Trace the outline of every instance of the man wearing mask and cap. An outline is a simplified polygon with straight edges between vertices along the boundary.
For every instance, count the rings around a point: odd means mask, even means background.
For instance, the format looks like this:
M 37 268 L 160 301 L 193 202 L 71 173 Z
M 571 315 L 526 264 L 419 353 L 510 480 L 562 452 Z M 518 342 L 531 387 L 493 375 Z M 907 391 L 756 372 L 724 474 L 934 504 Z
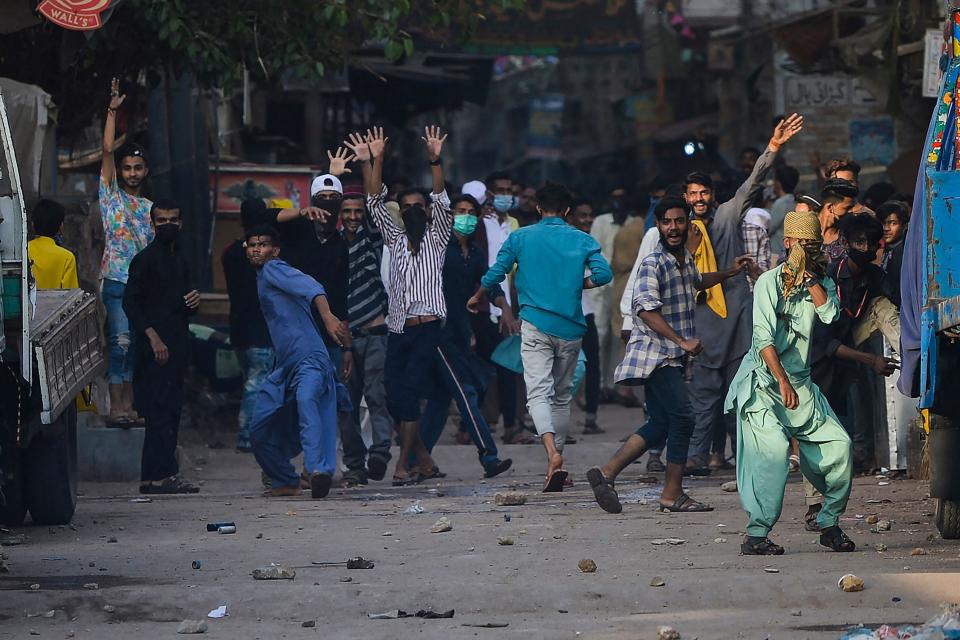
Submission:
M 851 441 L 820 389 L 811 379 L 811 342 L 815 323 L 830 324 L 841 314 L 835 282 L 827 276 L 820 223 L 815 214 L 790 212 L 784 220 L 784 233 L 788 256 L 785 263 L 759 276 L 754 292 L 752 346 L 744 357 L 727 395 L 724 410 L 735 414 L 737 422 L 737 482 L 742 504 L 750 518 L 740 551 L 746 555 L 781 555 L 785 551 L 766 537 L 780 518 L 788 471 L 789 437 L 797 439 L 800 445 L 800 464 L 804 475 L 824 496 L 824 504 L 817 516 L 821 544 L 835 551 L 850 552 L 856 547 L 838 525 L 850 495 L 852 474 Z
M 178 243 L 182 222 L 180 208 L 175 202 L 161 199 L 154 202 L 149 213 L 155 235 L 154 240 L 131 260 L 123 300 L 123 310 L 135 335 L 134 399 L 145 420 L 145 434 L 142 451 L 140 492 L 144 494 L 173 494 L 196 493 L 200 490 L 178 476 L 179 469 L 176 454 L 178 432 L 183 401 L 183 382 L 189 360 L 188 316 L 196 312 L 200 303 L 199 293 L 193 287 L 189 269 Z

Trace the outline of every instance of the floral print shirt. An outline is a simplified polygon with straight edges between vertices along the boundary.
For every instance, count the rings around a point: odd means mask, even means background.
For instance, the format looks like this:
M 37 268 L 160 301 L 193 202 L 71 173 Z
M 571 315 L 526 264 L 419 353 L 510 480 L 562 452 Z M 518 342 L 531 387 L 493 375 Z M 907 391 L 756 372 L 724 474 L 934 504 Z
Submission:
M 105 236 L 105 245 L 101 263 L 101 278 L 127 283 L 129 265 L 134 256 L 148 245 L 153 239 L 154 234 L 150 221 L 150 210 L 153 202 L 148 199 L 129 195 L 119 187 L 115 177 L 108 185 L 101 176 L 99 187 L 99 204 Z

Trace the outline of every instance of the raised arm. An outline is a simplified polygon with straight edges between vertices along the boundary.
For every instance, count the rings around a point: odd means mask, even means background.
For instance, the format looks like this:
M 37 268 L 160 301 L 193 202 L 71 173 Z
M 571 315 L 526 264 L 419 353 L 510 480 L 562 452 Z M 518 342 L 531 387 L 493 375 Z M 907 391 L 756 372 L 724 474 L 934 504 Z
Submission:
M 803 129 L 803 117 L 794 113 L 777 124 L 765 150 L 759 157 L 750 175 L 738 189 L 733 199 L 721 206 L 717 213 L 717 222 L 733 223 L 739 224 L 757 196 L 763 189 L 766 176 L 773 164 L 776 156 L 782 146 Z
M 127 96 L 119 94 L 119 78 L 113 78 L 111 82 L 110 100 L 105 117 L 102 149 L 101 178 L 108 185 L 112 183 L 116 177 L 116 167 L 113 153 L 115 144 L 117 111 Z
M 431 222 L 429 229 L 436 234 L 441 242 L 446 242 L 449 238 L 452 229 L 453 217 L 450 208 L 450 201 L 445 189 L 445 184 L 441 156 L 443 145 L 447 137 L 438 126 L 425 127 L 425 135 L 422 139 L 425 144 L 432 176 L 431 209 Z
M 385 202 L 387 191 L 382 182 L 382 171 L 383 157 L 388 139 L 383 134 L 382 128 L 369 128 L 365 136 L 353 132 L 344 143 L 350 150 L 362 167 L 364 186 L 367 196 L 367 209 L 374 227 L 382 234 L 385 244 L 391 246 L 402 235 L 402 231 L 389 214 Z
M 745 268 L 752 264 L 754 259 L 749 255 L 744 255 L 735 259 L 734 264 L 728 269 L 724 271 L 701 274 L 698 282 L 695 283 L 695 287 L 699 290 L 707 290 L 738 274 Z

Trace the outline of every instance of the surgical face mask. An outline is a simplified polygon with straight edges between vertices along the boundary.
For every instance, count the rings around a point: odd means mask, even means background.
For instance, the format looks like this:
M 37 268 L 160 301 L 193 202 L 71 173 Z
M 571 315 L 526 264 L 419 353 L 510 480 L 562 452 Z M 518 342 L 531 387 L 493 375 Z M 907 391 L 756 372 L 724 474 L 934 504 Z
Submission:
M 180 228 L 178 224 L 167 223 L 156 226 L 156 237 L 161 243 L 169 245 L 175 242 L 179 236 Z
M 454 216 L 453 230 L 464 236 L 469 236 L 474 233 L 479 219 L 475 216 L 470 214 L 459 214 Z
M 502 213 L 506 213 L 517 207 L 517 198 L 512 195 L 498 194 L 493 196 L 493 205 L 497 212 Z

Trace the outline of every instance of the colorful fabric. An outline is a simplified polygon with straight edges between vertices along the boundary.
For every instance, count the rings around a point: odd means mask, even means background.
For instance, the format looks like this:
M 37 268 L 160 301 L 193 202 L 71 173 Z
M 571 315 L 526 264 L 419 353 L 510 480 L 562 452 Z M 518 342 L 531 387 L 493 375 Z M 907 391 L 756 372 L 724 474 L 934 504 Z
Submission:
M 650 328 L 639 317 L 642 311 L 659 311 L 666 322 L 684 339 L 692 339 L 695 333 L 695 289 L 701 285 L 701 275 L 689 252 L 685 250 L 683 265 L 670 253 L 663 251 L 661 246 L 644 260 L 637 275 L 633 302 L 634 324 L 624 361 L 618 366 L 615 375 L 616 382 L 634 383 L 650 377 L 654 370 L 662 366 L 681 366 L 685 353 L 679 346 Z
M 101 263 L 101 277 L 123 283 L 127 282 L 130 263 L 134 256 L 152 242 L 154 234 L 150 222 L 150 210 L 153 202 L 146 198 L 129 195 L 119 187 L 116 177 L 108 184 L 101 177 L 99 185 L 99 205 L 105 237 L 105 245 Z
M 698 228 L 702 236 L 702 240 L 693 255 L 694 260 L 697 270 L 701 273 L 713 273 L 717 271 L 717 260 L 705 224 L 699 220 L 690 221 Z M 721 318 L 726 318 L 727 314 L 726 302 L 722 286 L 719 283 L 705 292 L 707 306 Z

